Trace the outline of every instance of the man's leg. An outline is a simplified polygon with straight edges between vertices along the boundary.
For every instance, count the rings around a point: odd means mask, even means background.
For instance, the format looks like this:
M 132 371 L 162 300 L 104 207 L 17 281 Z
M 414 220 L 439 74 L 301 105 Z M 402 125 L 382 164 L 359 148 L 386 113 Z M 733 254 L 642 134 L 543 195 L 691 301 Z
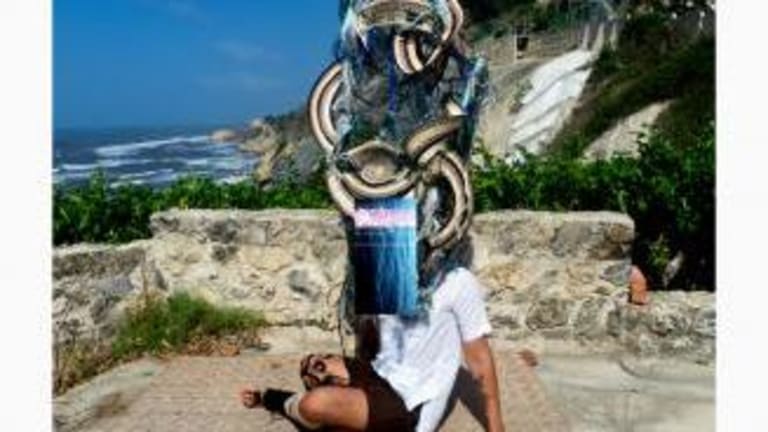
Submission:
M 354 388 L 334 387 L 318 387 L 305 394 L 299 403 L 299 411 L 301 416 L 314 423 L 318 423 L 327 426 L 345 428 L 355 430 L 364 430 L 368 424 L 369 409 L 366 395 L 362 390 Z
M 368 401 L 365 393 L 357 388 L 348 387 L 351 377 L 341 356 L 316 355 L 308 355 L 300 362 L 300 373 L 302 380 L 309 390 L 305 393 L 295 393 L 271 389 L 261 392 L 251 389 L 246 389 L 241 392 L 241 401 L 247 408 L 263 407 L 270 411 L 279 413 L 304 429 L 314 430 L 321 426 L 330 427 L 334 430 L 364 430 L 368 423 Z
M 250 389 L 243 390 L 240 395 L 242 403 L 249 408 L 262 407 L 272 412 L 277 412 L 290 420 L 306 429 L 317 429 L 322 426 L 354 430 L 364 430 L 368 424 L 369 407 L 366 395 L 362 390 L 354 388 L 331 386 L 324 386 L 316 388 L 305 393 L 296 393 L 270 389 L 263 392 Z

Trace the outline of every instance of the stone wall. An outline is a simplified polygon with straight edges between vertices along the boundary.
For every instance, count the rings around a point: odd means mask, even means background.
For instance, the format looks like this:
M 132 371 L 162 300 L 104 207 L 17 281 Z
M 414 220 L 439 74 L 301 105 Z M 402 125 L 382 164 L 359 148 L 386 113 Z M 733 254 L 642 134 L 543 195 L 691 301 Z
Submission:
M 236 305 L 263 311 L 268 321 L 277 325 L 310 324 L 326 329 L 334 328 L 335 304 L 339 296 L 344 277 L 346 261 L 346 241 L 335 211 L 253 211 L 192 211 L 159 213 L 152 218 L 153 246 L 148 251 L 148 257 L 172 291 L 182 290 L 189 291 L 217 304 Z
M 60 248 L 54 252 L 54 319 L 57 330 L 76 331 L 90 337 L 110 337 L 119 314 L 144 291 L 168 294 L 179 291 L 191 292 L 216 304 L 240 306 L 262 311 L 271 325 L 292 327 L 308 326 L 327 331 L 337 330 L 336 307 L 346 269 L 346 240 L 335 211 L 194 211 L 163 212 L 152 216 L 153 239 L 122 246 L 84 245 Z M 710 294 L 655 293 L 651 306 L 637 307 L 626 303 L 634 225 L 628 216 L 606 212 L 561 213 L 505 211 L 476 215 L 472 231 L 472 269 L 487 288 L 489 311 L 496 338 L 512 340 L 573 341 L 590 346 L 617 344 L 643 354 L 672 354 L 707 361 L 714 359 L 714 296 Z
M 162 278 L 145 265 L 147 253 L 151 246 L 150 241 L 140 241 L 122 246 L 84 245 L 55 249 L 53 256 L 53 299 L 54 341 L 78 339 L 105 339 L 111 336 L 115 324 L 126 308 L 138 299 L 143 291 L 157 291 L 162 286 Z

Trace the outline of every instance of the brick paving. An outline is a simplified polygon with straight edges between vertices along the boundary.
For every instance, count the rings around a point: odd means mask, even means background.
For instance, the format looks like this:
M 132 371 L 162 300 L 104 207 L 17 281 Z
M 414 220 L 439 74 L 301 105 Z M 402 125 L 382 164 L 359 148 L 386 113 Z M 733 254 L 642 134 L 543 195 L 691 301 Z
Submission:
M 289 432 L 294 430 L 289 423 L 262 410 L 247 410 L 240 405 L 237 394 L 244 385 L 253 384 L 263 388 L 268 386 L 298 390 L 302 387 L 298 377 L 299 355 L 282 355 L 278 356 L 245 354 L 234 358 L 179 357 L 170 361 L 152 381 L 144 392 L 130 404 L 120 406 L 118 396 L 115 409 L 103 408 L 98 417 L 82 430 L 90 432 L 102 431 L 159 432 L 173 431 L 196 432 L 211 431 L 234 432 L 248 431 Z M 496 357 L 502 394 L 502 403 L 508 432 L 557 432 L 569 430 L 567 420 L 552 402 L 533 369 L 529 367 L 513 352 L 496 351 Z M 482 427 L 470 413 L 471 399 L 469 404 L 458 401 L 442 430 L 450 432 L 483 431 Z M 462 390 L 473 387 L 462 380 Z

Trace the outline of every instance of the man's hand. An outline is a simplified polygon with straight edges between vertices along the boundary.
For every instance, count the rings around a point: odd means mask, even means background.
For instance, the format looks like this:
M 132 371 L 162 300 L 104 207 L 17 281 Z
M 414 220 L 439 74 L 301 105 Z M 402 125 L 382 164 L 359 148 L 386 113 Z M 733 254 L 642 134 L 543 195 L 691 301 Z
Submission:
M 249 388 L 247 388 L 240 391 L 240 399 L 242 404 L 247 408 L 255 408 L 261 405 L 261 392 Z
M 487 337 L 482 337 L 477 339 L 463 344 L 463 349 L 466 363 L 471 374 L 480 386 L 485 402 L 485 406 L 489 432 L 503 432 L 504 428 L 501 413 L 498 385 L 493 356 Z

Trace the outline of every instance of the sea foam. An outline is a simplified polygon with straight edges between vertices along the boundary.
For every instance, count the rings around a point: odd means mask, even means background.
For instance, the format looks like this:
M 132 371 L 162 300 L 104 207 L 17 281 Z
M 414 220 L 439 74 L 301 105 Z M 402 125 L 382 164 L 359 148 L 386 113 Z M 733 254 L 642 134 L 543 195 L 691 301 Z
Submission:
M 108 157 L 115 158 L 137 153 L 142 150 L 151 149 L 173 144 L 184 143 L 203 143 L 211 141 L 208 135 L 202 135 L 200 136 L 178 136 L 166 139 L 135 142 L 104 146 L 96 149 L 95 153 L 102 157 Z

